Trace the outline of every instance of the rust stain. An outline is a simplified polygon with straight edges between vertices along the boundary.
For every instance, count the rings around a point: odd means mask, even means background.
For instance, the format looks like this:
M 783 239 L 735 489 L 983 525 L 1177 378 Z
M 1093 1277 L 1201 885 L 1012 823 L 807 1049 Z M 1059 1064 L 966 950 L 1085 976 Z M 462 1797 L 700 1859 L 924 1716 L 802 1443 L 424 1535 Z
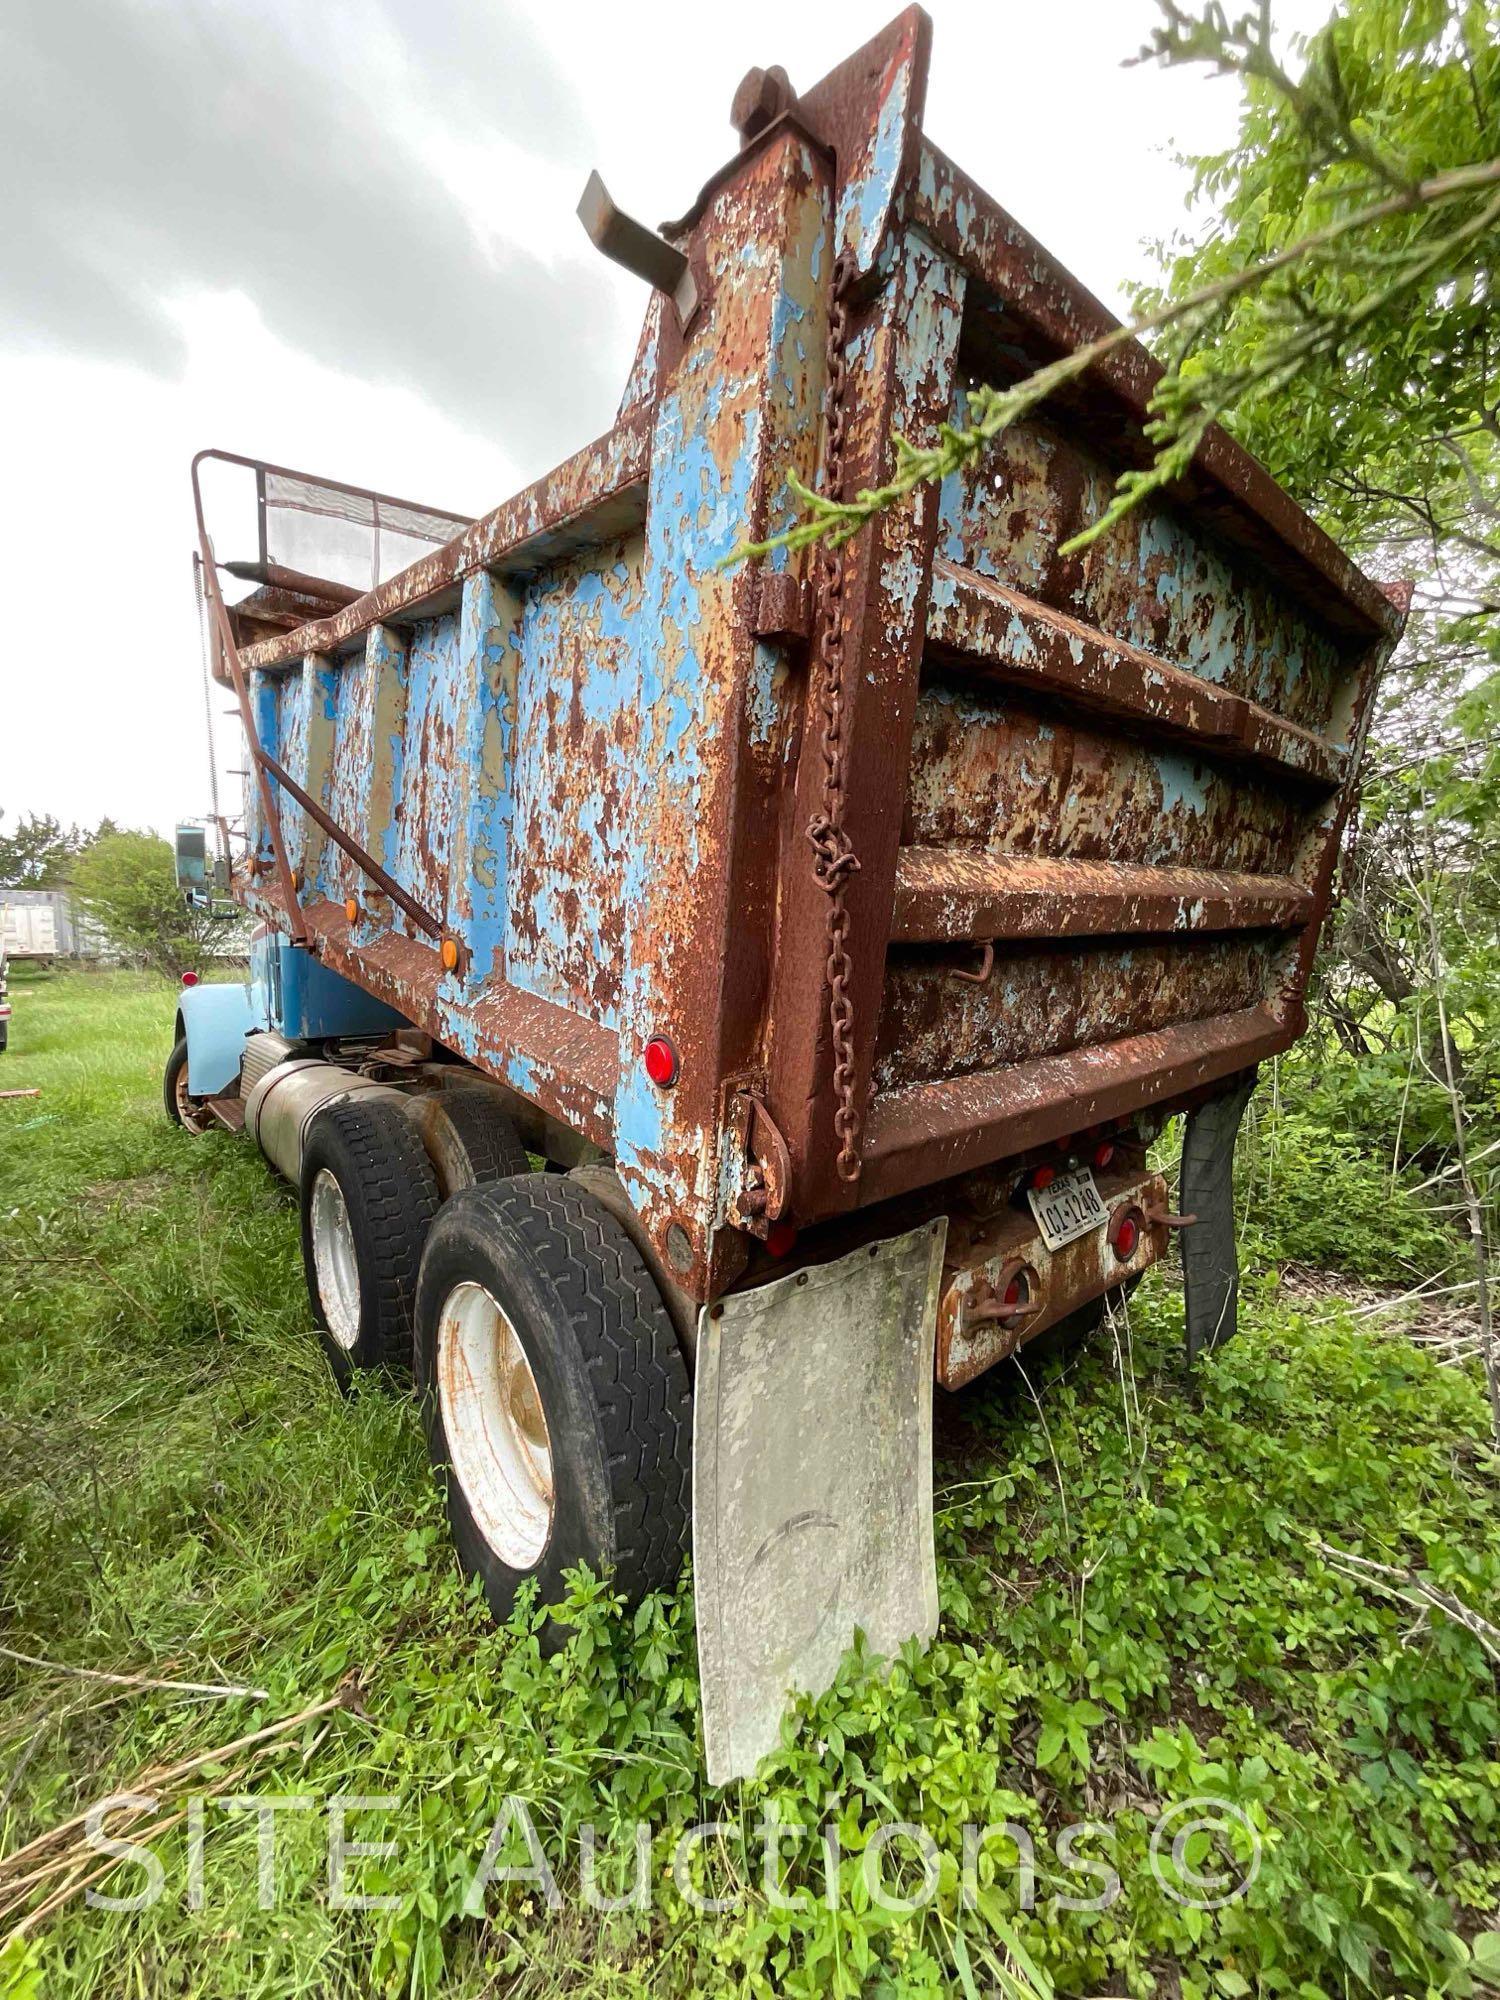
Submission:
M 1025 1203 L 1016 1203 L 986 1218 L 960 1206 L 950 1224 L 937 1331 L 936 1373 L 940 1386 L 955 1391 L 1015 1352 L 1080 1307 L 1141 1275 L 1165 1253 L 1170 1236 L 1165 1224 L 1147 1221 L 1129 1258 L 1118 1257 L 1104 1228 L 1049 1252 Z M 1145 1171 L 1137 1151 L 1133 1160 L 1095 1177 L 1100 1195 L 1112 1215 L 1127 1207 L 1145 1214 L 1167 1209 L 1167 1184 L 1159 1174 Z M 1006 1315 L 993 1313 L 1009 1288 L 1005 1280 L 1020 1267 L 1019 1304 L 1026 1310 Z
M 1155 364 L 1127 347 L 940 491 L 922 490 L 852 541 L 844 561 L 846 824 L 860 864 L 847 889 L 855 1093 L 866 1139 L 856 1187 L 835 1174 L 823 894 L 810 877 L 807 829 L 821 801 L 815 657 L 829 605 L 812 606 L 805 555 L 735 564 L 740 545 L 786 527 L 823 458 L 832 260 L 852 259 L 846 350 L 849 485 L 884 477 L 894 430 L 924 442 L 965 413 L 968 389 L 1102 331 L 1102 309 L 921 135 L 930 28 L 914 8 L 801 96 L 763 77 L 741 97 L 741 146 L 666 236 L 686 256 L 701 303 L 686 323 L 654 294 L 614 428 L 371 592 L 241 564 L 260 586 L 233 614 L 257 733 L 318 809 L 250 800 L 235 893 L 271 925 L 289 921 L 274 840 L 284 821 L 312 950 L 433 1038 L 608 1154 L 649 1242 L 686 1296 L 712 1299 L 745 1270 L 768 1213 L 765 1134 L 776 1133 L 776 1213 L 804 1231 L 888 1201 L 964 1206 L 956 1180 L 1098 1122 L 1166 1111 L 1294 1040 L 1376 674 L 1401 622 L 1391 604 L 1226 437 L 1211 436 L 1181 484 L 1077 557 L 1059 547 L 1104 506 L 1118 465 L 1139 462 Z M 1095 1249 L 1037 1265 L 1060 1299 L 1101 1278 Z M 1033 1245 L 1012 1233 L 966 1264 L 986 1284 Z M 659 1036 L 678 1056 L 671 1083 L 652 1083 L 642 1053 Z

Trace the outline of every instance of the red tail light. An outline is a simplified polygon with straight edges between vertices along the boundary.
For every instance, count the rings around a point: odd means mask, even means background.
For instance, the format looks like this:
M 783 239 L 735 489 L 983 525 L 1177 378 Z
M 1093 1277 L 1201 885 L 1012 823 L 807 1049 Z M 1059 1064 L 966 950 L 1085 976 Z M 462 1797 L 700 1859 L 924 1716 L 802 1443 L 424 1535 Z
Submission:
M 1134 1256 L 1140 1240 L 1141 1219 L 1137 1210 L 1129 1208 L 1117 1213 L 1110 1227 L 1109 1240 L 1118 1261 L 1128 1261 Z
M 648 1040 L 643 1051 L 643 1063 L 649 1079 L 660 1088 L 669 1088 L 675 1083 L 678 1073 L 678 1058 L 673 1044 L 666 1037 L 656 1036 Z
M 1031 1177 L 1031 1185 L 1039 1191 L 1049 1186 L 1056 1177 L 1056 1169 L 1050 1166 L 1041 1166 L 1034 1171 Z
M 1018 1260 L 1002 1267 L 995 1280 L 995 1302 L 1002 1311 L 997 1315 L 1005 1326 L 1017 1327 L 1026 1318 L 1033 1316 L 1041 1301 L 1039 1285 L 1035 1271 L 1030 1265 Z
M 194 971 L 185 971 L 181 976 L 181 985 L 186 988 L 195 987 L 199 982 L 199 975 Z
M 1097 1168 L 1102 1169 L 1108 1167 L 1114 1157 L 1116 1148 L 1112 1142 L 1104 1141 L 1095 1147 L 1092 1156 L 1092 1164 Z

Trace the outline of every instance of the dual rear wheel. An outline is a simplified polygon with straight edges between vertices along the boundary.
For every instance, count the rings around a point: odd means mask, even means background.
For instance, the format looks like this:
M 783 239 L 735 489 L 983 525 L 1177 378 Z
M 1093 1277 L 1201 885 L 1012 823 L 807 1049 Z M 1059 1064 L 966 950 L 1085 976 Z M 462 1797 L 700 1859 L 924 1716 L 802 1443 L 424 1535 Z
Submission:
M 612 1568 L 616 1587 L 632 1600 L 676 1580 L 689 1522 L 691 1398 L 687 1372 L 667 1310 L 635 1246 L 600 1203 L 567 1176 L 498 1171 L 526 1160 L 518 1141 L 493 1126 L 504 1114 L 473 1102 L 463 1110 L 470 1175 L 446 1201 L 414 1125 L 398 1103 L 357 1095 L 325 1108 L 307 1133 L 301 1177 L 303 1251 L 311 1302 L 325 1353 L 341 1385 L 363 1370 L 414 1368 L 432 1462 L 443 1484 L 452 1534 L 463 1565 L 480 1579 L 495 1616 L 507 1616 L 524 1581 L 535 1577 L 543 1604 L 562 1596 L 564 1572 L 579 1563 Z
M 409 1367 L 418 1272 L 423 1245 L 439 1206 L 437 1183 L 422 1144 L 400 1104 L 374 1097 L 352 1096 L 325 1107 L 312 1122 L 303 1148 L 300 1180 L 303 1262 L 319 1338 L 336 1379 L 346 1388 L 359 1370 Z
M 535 1576 L 544 1604 L 562 1595 L 565 1571 L 582 1562 L 611 1567 L 616 1587 L 631 1601 L 674 1582 L 686 1544 L 690 1507 L 691 1397 L 686 1369 L 668 1313 L 639 1254 L 615 1220 L 568 1177 L 534 1174 L 467 1190 L 443 1206 L 422 1259 L 416 1311 L 416 1370 L 431 1458 L 443 1481 L 451 1530 L 464 1566 L 480 1578 L 495 1615 L 505 1617 L 523 1580 Z

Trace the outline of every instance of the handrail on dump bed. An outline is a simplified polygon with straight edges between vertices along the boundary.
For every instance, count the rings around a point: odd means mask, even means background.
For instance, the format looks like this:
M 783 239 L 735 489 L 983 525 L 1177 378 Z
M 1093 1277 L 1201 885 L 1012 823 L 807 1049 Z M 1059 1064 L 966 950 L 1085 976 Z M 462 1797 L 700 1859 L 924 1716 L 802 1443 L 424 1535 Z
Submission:
M 306 946 L 310 940 L 295 881 L 287 856 L 271 781 L 285 788 L 306 814 L 422 932 L 440 943 L 447 943 L 442 924 L 416 900 L 265 751 L 256 728 L 242 662 L 219 584 L 212 543 L 207 531 L 199 477 L 199 465 L 207 459 L 257 467 L 259 462 L 209 447 L 194 455 L 190 470 L 203 578 L 209 595 L 221 651 L 228 668 L 256 775 L 284 904 L 295 942 Z

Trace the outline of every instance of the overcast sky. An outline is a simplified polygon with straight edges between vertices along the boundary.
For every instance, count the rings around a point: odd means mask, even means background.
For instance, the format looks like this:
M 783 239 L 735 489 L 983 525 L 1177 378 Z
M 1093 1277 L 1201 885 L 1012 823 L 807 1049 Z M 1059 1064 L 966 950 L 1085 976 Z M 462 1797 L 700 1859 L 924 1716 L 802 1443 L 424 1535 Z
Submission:
M 739 8 L 547 0 L 6 0 L 0 30 L 7 116 L 0 123 L 0 548 L 7 606 L 0 701 L 0 805 L 8 828 L 24 810 L 170 829 L 209 808 L 201 671 L 191 594 L 188 459 L 213 444 L 467 513 L 484 512 L 608 426 L 628 366 L 646 292 L 591 251 L 573 212 L 589 168 L 598 165 L 620 203 L 651 222 L 679 212 L 736 143 L 726 116 L 736 82 L 750 64 L 780 62 L 803 88 L 890 18 L 895 0 L 765 0 Z M 1150 267 L 1143 245 L 1182 226 L 1185 179 L 1172 154 L 1224 144 L 1235 127 L 1234 86 L 1192 74 L 1123 67 L 1155 19 L 1153 0 L 928 0 L 936 28 L 926 131 L 1108 303 Z M 1278 23 L 1306 31 L 1325 18 L 1329 0 L 1279 0 Z M 225 721 L 220 763 L 241 761 Z

